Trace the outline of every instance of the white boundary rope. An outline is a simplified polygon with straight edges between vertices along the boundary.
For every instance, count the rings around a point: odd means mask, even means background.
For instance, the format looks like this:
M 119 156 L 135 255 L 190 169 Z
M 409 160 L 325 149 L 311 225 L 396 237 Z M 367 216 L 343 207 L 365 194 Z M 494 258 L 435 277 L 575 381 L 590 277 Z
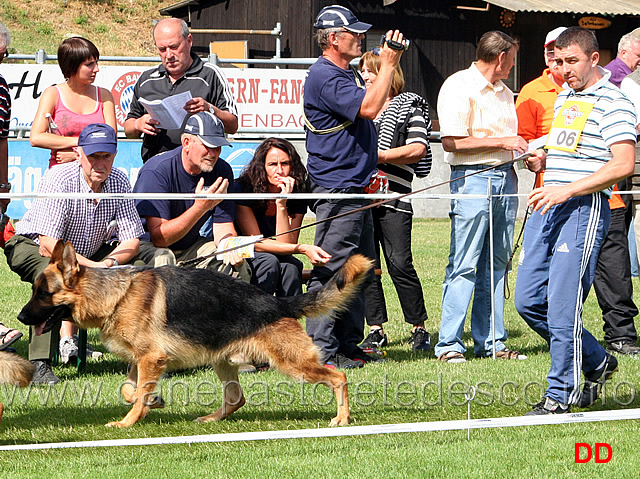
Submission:
M 269 431 L 166 437 L 67 442 L 0 446 L 0 451 L 109 447 L 138 446 L 229 442 L 246 441 L 357 436 L 365 435 L 476 429 L 565 424 L 640 419 L 640 409 L 624 409 L 622 410 L 598 411 L 577 413 L 478 419 L 379 425 L 310 429 Z

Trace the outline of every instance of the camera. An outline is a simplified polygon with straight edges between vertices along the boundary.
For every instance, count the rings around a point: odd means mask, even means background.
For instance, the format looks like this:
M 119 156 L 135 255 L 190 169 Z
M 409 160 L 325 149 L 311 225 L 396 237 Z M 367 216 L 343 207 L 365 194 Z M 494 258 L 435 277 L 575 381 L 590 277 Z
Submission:
M 386 42 L 389 47 L 395 50 L 406 50 L 408 49 L 410 44 L 410 40 L 405 38 L 406 39 L 403 39 L 402 43 L 392 40 L 388 40 L 386 39 L 386 35 L 382 35 L 380 42 L 380 45 L 383 46 Z

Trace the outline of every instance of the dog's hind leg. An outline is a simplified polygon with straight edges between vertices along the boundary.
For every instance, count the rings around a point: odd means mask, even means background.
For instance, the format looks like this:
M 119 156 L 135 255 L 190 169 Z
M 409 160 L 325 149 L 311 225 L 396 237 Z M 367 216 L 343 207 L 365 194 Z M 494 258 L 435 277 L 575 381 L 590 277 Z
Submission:
M 269 325 L 251 338 L 255 341 L 255 348 L 266 354 L 271 365 L 283 373 L 300 380 L 310 383 L 321 383 L 326 385 L 334 392 L 337 405 L 337 415 L 330 421 L 330 426 L 348 425 L 350 417 L 346 374 L 342 372 L 329 369 L 323 366 L 319 359 L 319 351 L 297 320 L 290 318 L 284 318 Z
M 243 406 L 245 404 L 245 400 L 241 386 L 239 382 L 237 365 L 231 363 L 227 361 L 224 361 L 214 364 L 214 370 L 222 382 L 223 390 L 223 396 L 222 405 L 218 410 L 211 414 L 196 419 L 196 422 L 202 423 L 224 419 L 228 417 Z
M 129 427 L 145 417 L 158 398 L 154 393 L 158 381 L 166 366 L 167 358 L 164 354 L 155 352 L 147 354 L 138 360 L 137 365 L 137 386 L 135 390 L 133 406 L 127 415 L 120 421 L 115 421 L 105 425 L 109 427 Z

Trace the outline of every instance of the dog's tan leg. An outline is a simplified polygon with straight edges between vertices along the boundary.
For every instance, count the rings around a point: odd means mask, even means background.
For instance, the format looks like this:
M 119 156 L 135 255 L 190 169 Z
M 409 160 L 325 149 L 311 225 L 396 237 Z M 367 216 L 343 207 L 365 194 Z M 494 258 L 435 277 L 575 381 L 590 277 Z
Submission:
M 3 404 L 1 402 L 0 405 L 0 422 L 1 422 L 3 414 L 4 408 Z
M 137 387 L 135 391 L 135 401 L 129 413 L 120 421 L 115 421 L 107 424 L 108 427 L 129 427 L 145 417 L 156 400 L 154 393 L 158 381 L 166 366 L 166 356 L 160 353 L 151 353 L 140 358 L 137 364 Z
M 122 396 L 127 403 L 132 404 L 136 401 L 137 379 L 138 373 L 137 364 L 133 362 L 130 366 L 127 378 L 121 389 Z M 149 406 L 151 409 L 164 408 L 164 402 L 162 398 L 159 394 L 155 394 L 147 401 Z
M 121 389 L 121 393 L 125 401 L 130 404 L 134 403 L 136 399 L 135 392 L 136 394 L 138 372 L 137 363 L 131 363 L 129 369 L 128 375 L 126 380 Z
M 342 372 L 329 369 L 323 366 L 319 359 L 318 350 L 296 319 L 285 318 L 268 326 L 253 338 L 256 343 L 255 347 L 265 353 L 268 357 L 270 364 L 282 372 L 296 379 L 311 383 L 321 383 L 327 385 L 335 394 L 337 406 L 337 415 L 330 421 L 330 426 L 348 425 L 350 418 L 347 383 L 346 375 Z
M 214 370 L 222 382 L 223 390 L 223 395 L 222 406 L 215 412 L 206 416 L 197 418 L 196 422 L 202 423 L 224 419 L 228 417 L 243 406 L 245 402 L 242 389 L 238 377 L 238 366 L 225 361 L 214 365 Z

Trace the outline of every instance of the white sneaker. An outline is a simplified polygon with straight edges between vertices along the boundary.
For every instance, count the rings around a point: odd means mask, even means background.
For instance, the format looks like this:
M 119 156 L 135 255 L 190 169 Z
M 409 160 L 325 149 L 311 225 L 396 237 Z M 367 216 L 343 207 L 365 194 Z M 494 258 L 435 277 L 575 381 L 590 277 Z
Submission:
M 64 337 L 60 339 L 59 346 L 60 359 L 62 364 L 69 364 L 73 362 L 77 362 L 78 354 L 78 348 L 76 343 L 75 338 L 69 337 Z

